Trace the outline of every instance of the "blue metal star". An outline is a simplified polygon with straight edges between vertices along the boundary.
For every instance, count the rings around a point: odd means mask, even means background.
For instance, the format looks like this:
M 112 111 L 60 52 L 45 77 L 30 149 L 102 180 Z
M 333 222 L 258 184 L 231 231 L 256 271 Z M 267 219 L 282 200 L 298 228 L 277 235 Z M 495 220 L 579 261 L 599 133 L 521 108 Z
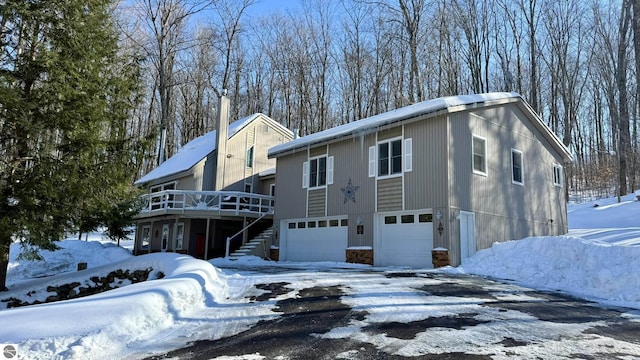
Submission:
M 352 202 L 356 204 L 356 199 L 355 195 L 357 191 L 359 188 L 359 186 L 354 186 L 353 187 L 351 178 L 350 178 L 346 187 L 340 189 L 345 194 L 344 203 L 345 204 L 350 200 L 354 201 Z

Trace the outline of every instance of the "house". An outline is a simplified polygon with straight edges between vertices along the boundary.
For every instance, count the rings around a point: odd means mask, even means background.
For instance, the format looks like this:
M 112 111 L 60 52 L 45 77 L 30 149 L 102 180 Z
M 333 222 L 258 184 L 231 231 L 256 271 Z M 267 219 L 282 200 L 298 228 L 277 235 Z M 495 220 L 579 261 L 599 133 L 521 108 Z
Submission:
M 137 186 L 147 189 L 148 193 L 143 196 L 144 206 L 136 218 L 136 237 L 134 247 L 134 254 L 163 251 L 171 251 L 189 254 L 199 258 L 210 258 L 227 254 L 245 243 L 247 238 L 272 225 L 275 176 L 275 160 L 266 158 L 269 147 L 293 140 L 293 133 L 269 117 L 259 113 L 240 119 L 230 124 L 228 119 L 229 99 L 222 95 L 219 100 L 217 126 L 215 130 L 193 140 L 182 147 L 175 155 L 135 182 Z M 229 246 L 225 240 L 231 236 L 233 241 Z M 255 222 L 255 226 L 247 227 Z
M 280 261 L 343 261 L 367 263 L 379 266 L 431 267 L 434 254 L 444 255 L 446 262 L 456 266 L 479 249 L 489 248 L 493 242 L 526 237 L 563 234 L 568 231 L 563 164 L 573 159 L 568 151 L 521 96 L 515 93 L 490 93 L 477 95 L 445 97 L 419 103 L 307 136 L 270 148 L 268 158 L 277 159 L 277 171 L 288 175 L 277 177 L 274 223 L 278 226 L 278 238 L 274 248 L 278 248 Z

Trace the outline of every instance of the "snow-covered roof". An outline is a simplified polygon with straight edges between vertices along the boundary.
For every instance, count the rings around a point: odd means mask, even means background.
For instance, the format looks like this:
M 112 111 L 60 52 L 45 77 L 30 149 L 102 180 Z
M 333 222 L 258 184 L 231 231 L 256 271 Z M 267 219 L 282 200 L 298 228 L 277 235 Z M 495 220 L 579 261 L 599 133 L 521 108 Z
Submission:
M 217 131 L 214 130 L 190 141 L 185 145 L 174 155 L 134 183 L 140 185 L 161 178 L 186 171 L 190 169 L 217 148 L 216 137 Z M 230 138 L 254 120 L 261 116 L 272 121 L 280 126 L 287 131 L 290 131 L 268 117 L 260 113 L 256 113 L 240 119 L 230 124 L 228 128 L 228 138 Z
M 276 174 L 276 167 L 272 167 L 262 171 L 259 173 L 259 177 L 261 177 L 272 176 Z
M 370 132 L 383 126 L 397 122 L 436 112 L 458 106 L 462 106 L 489 102 L 506 101 L 524 101 L 519 93 L 511 92 L 495 92 L 491 93 L 453 96 L 439 98 L 425 101 L 401 108 L 329 129 L 299 138 L 290 142 L 278 145 L 269 149 L 268 156 L 271 158 L 282 154 L 309 146 L 351 136 L 359 136 Z M 540 122 L 543 128 L 547 126 Z M 547 127 L 547 130 L 551 134 Z

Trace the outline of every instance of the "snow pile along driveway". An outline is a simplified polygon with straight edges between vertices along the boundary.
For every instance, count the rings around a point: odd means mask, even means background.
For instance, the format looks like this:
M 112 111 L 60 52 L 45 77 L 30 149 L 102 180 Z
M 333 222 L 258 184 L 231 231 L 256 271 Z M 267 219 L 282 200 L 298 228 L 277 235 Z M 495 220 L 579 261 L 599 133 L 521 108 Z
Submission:
M 80 276 L 90 276 L 94 273 L 107 273 L 113 269 L 150 268 L 165 275 L 163 279 L 144 282 L 84 298 L 0 311 L 0 323 L 8 325 L 0 327 L 0 342 L 20 344 L 19 350 L 22 358 L 29 359 L 72 358 L 76 359 L 93 358 L 118 358 L 132 350 L 127 348 L 132 344 L 152 338 L 164 330 L 174 326 L 183 319 L 204 308 L 225 300 L 229 292 L 226 282 L 221 277 L 221 273 L 209 263 L 188 256 L 170 253 L 158 253 L 128 259 L 91 270 L 36 280 L 21 285 L 35 286 L 34 281 L 72 281 Z M 13 292 L 21 290 L 19 285 Z
M 511 280 L 526 286 L 539 289 L 560 290 L 584 298 L 606 304 L 631 307 L 640 309 L 640 270 L 640 246 L 614 246 L 609 244 L 568 236 L 557 237 L 533 237 L 520 240 L 494 244 L 491 248 L 479 251 L 471 258 L 465 260 L 461 267 L 446 270 L 452 273 L 466 273 Z

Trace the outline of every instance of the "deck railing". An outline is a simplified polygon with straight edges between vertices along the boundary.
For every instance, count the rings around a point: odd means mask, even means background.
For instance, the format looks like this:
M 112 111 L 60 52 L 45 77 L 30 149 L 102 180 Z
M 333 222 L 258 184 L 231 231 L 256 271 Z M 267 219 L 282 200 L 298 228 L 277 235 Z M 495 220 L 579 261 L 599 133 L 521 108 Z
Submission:
M 155 212 L 167 212 L 196 211 L 200 210 L 205 211 L 215 211 L 227 213 L 235 213 L 236 215 L 247 214 L 266 214 L 273 213 L 274 197 L 272 196 L 251 193 L 227 191 L 199 191 L 177 190 L 166 190 L 142 195 L 143 203 L 143 207 L 139 215 L 150 215 Z

